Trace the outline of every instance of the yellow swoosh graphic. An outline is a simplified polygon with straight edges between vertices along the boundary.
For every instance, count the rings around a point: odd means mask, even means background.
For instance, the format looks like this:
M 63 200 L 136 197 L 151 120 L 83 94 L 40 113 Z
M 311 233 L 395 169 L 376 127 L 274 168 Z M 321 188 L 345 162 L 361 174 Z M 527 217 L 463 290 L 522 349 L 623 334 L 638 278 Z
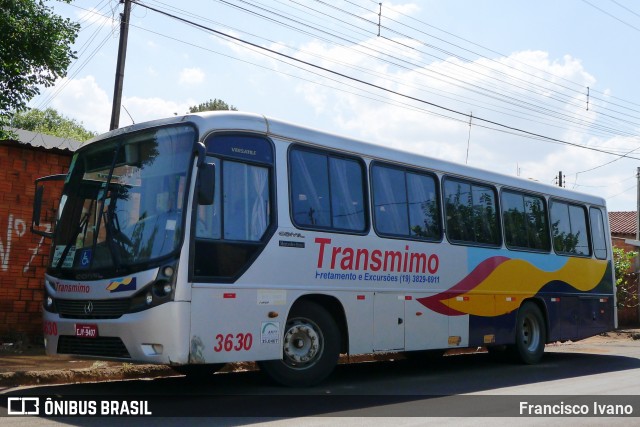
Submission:
M 561 268 L 555 271 L 543 271 L 527 261 L 515 259 L 511 259 L 497 266 L 494 271 L 474 288 L 466 292 L 452 296 L 448 293 L 449 298 L 441 299 L 442 303 L 454 310 L 462 313 L 480 316 L 491 317 L 506 314 L 518 308 L 524 299 L 534 296 L 543 287 L 551 281 L 563 281 L 577 290 L 585 292 L 594 289 L 601 281 L 605 273 L 608 261 L 582 258 L 569 258 L 566 264 Z

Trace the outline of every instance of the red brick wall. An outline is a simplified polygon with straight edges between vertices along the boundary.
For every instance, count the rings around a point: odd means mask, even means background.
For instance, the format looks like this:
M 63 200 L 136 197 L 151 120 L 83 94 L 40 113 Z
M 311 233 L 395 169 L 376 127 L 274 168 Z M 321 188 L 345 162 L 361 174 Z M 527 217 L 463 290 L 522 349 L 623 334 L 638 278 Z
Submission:
M 30 231 L 34 193 L 34 180 L 38 177 L 66 172 L 70 163 L 72 152 L 57 150 L 46 150 L 12 142 L 0 142 L 0 339 L 15 335 L 38 336 L 42 334 L 41 310 L 43 294 L 42 290 L 45 270 L 45 260 L 49 255 L 50 240 L 34 235 Z

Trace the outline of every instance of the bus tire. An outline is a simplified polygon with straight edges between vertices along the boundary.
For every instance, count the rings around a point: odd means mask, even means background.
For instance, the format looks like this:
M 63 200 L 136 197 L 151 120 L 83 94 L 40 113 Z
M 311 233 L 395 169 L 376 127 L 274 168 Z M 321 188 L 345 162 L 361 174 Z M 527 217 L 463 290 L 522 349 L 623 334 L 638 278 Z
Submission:
M 521 362 L 525 364 L 535 364 L 540 361 L 544 353 L 544 349 L 546 341 L 546 331 L 544 318 L 539 308 L 535 303 L 529 302 L 525 302 L 520 308 L 517 316 L 515 345 L 513 348 L 516 358 Z
M 283 359 L 258 362 L 259 366 L 269 377 L 279 384 L 292 387 L 305 387 L 317 384 L 326 378 L 333 370 L 337 363 L 340 349 L 341 335 L 335 320 L 322 306 L 310 301 L 302 301 L 295 304 L 291 310 L 285 326 L 282 342 L 283 350 Z

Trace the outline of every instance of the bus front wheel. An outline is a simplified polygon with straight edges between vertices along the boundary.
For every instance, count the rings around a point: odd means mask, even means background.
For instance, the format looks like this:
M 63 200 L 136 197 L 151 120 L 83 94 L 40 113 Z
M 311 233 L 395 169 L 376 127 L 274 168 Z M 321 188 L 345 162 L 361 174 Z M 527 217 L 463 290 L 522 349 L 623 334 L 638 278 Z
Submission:
M 263 361 L 259 363 L 260 368 L 275 381 L 285 386 L 298 387 L 311 386 L 317 384 L 327 377 L 333 370 L 337 363 L 339 355 L 340 331 L 334 319 L 322 306 L 310 301 L 302 301 L 295 304 L 286 323 L 282 341 L 283 351 L 283 358 L 279 360 Z
M 519 361 L 526 364 L 534 364 L 539 362 L 543 356 L 546 339 L 546 331 L 544 318 L 539 308 L 535 303 L 529 302 L 525 302 L 518 311 L 516 329 L 515 354 Z

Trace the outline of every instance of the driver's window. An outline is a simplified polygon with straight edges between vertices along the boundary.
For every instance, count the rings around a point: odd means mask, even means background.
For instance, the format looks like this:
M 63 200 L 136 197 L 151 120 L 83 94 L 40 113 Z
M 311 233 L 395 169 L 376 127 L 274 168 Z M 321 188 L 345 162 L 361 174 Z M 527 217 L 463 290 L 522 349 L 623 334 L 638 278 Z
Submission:
M 214 201 L 213 205 L 198 207 L 196 229 L 196 237 L 200 238 L 245 241 L 259 241 L 268 227 L 270 219 L 269 190 L 268 168 L 227 160 L 223 161 L 209 156 L 207 162 L 216 164 L 216 185 Z
M 226 161 L 223 168 L 223 178 L 224 220 L 223 227 L 225 240 L 259 241 L 267 228 L 269 221 L 268 169 L 264 167 L 253 166 L 242 163 Z

